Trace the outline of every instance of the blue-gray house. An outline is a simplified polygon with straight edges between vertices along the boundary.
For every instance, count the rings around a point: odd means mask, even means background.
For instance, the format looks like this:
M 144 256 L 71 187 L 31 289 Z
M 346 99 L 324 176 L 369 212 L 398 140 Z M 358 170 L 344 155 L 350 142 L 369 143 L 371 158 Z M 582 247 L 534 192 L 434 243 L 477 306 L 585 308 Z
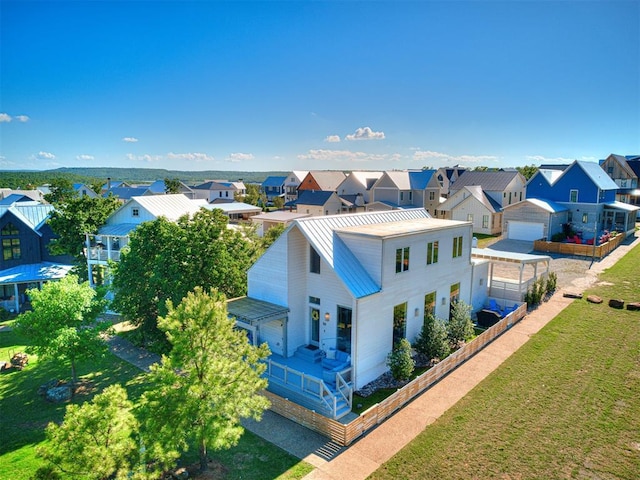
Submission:
M 275 197 L 284 197 L 285 191 L 285 182 L 288 178 L 285 176 L 269 176 L 262 182 L 261 187 L 263 192 L 266 196 L 268 202 L 272 202 Z
M 585 240 L 599 236 L 605 230 L 624 232 L 626 234 L 633 233 L 635 227 L 636 213 L 639 207 L 616 201 L 617 185 L 597 163 L 576 160 L 563 170 L 542 168 L 527 182 L 527 199 L 537 199 L 561 205 L 567 208 L 567 224 Z M 550 236 L 563 230 L 549 231 Z

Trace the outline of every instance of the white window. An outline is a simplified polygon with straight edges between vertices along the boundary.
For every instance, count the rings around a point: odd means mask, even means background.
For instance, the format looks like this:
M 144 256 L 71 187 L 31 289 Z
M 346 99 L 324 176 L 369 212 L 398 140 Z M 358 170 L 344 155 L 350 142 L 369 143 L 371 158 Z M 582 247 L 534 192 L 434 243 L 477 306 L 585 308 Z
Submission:
M 570 197 L 569 201 L 573 203 L 579 202 L 578 201 L 578 190 L 576 189 L 571 189 L 570 192 Z
M 483 215 L 482 224 L 482 228 L 488 228 L 489 224 L 489 215 Z

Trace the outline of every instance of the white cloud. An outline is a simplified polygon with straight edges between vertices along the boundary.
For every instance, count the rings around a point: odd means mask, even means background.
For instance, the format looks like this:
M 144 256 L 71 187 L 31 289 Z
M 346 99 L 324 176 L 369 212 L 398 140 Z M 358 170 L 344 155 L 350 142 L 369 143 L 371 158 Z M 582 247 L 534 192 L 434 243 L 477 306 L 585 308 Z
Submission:
M 19 115 L 15 117 L 15 119 L 22 123 L 25 123 L 29 121 L 30 119 L 30 117 L 26 115 Z
M 145 162 L 149 163 L 161 160 L 162 158 L 161 156 L 157 155 L 151 155 L 147 154 L 143 155 L 134 155 L 130 153 L 126 155 L 126 158 L 131 161 L 138 161 Z
M 49 152 L 40 151 L 36 156 L 36 159 L 51 160 L 55 159 L 56 157 L 55 155 Z
M 316 150 L 310 150 L 305 154 L 300 154 L 297 158 L 301 160 L 309 160 L 333 162 L 349 161 L 358 162 L 363 162 L 387 160 L 395 160 L 396 154 L 392 155 L 382 154 L 371 154 L 363 152 L 355 152 L 347 150 L 336 150 L 318 149 Z
M 95 159 L 95 157 L 91 155 L 86 154 L 82 154 L 77 156 L 76 155 L 76 159 L 82 161 L 90 161 Z
M 375 132 L 369 127 L 362 127 L 358 128 L 354 134 L 347 135 L 345 138 L 350 141 L 357 140 L 378 140 L 386 138 L 384 132 Z
M 443 163 L 459 164 L 463 165 L 468 164 L 489 163 L 499 161 L 498 157 L 489 155 L 452 155 L 440 152 L 418 150 L 414 152 L 412 159 L 416 161 L 437 160 Z
M 167 154 L 167 158 L 171 160 L 186 160 L 196 162 L 209 162 L 214 161 L 214 157 L 204 153 L 196 152 L 178 153 L 171 152 Z
M 11 116 L 6 113 L 0 113 L 0 123 L 7 123 L 11 122 L 12 118 Z
M 325 142 L 334 143 L 340 142 L 341 140 L 339 135 L 328 135 L 324 140 Z
M 255 158 L 253 154 L 241 153 L 233 153 L 229 155 L 228 160 L 235 163 L 235 162 L 239 162 L 243 161 L 252 160 Z
M 526 156 L 527 161 L 535 164 L 552 163 L 559 163 L 564 164 L 571 163 L 575 160 L 573 159 L 561 157 L 547 157 L 539 155 L 532 155 L 530 156 Z
M 126 137 L 122 138 L 122 141 L 129 143 L 134 143 L 138 142 L 138 139 L 134 137 Z

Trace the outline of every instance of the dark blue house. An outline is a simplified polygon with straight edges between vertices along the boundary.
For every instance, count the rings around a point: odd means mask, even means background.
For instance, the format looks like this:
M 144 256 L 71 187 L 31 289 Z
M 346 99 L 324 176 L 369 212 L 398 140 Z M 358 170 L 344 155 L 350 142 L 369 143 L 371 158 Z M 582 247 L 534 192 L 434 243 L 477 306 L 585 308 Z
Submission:
M 628 234 L 634 232 L 637 207 L 622 202 L 616 201 L 616 193 L 618 186 L 596 162 L 576 161 L 562 169 L 540 168 L 527 184 L 527 199 L 537 199 L 545 201 L 554 202 L 567 208 L 567 222 L 574 231 L 578 232 L 586 239 L 595 237 L 605 230 L 615 230 Z
M 262 182 L 261 187 L 263 192 L 266 196 L 268 202 L 272 202 L 275 197 L 284 197 L 286 176 L 269 176 Z

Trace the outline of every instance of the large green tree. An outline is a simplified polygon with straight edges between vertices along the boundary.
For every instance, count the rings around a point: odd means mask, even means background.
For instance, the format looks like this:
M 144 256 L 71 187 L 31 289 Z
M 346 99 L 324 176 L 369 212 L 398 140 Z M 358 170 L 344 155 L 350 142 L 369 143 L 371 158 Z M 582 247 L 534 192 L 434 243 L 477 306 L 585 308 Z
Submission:
M 34 353 L 43 358 L 50 358 L 70 364 L 73 382 L 77 384 L 77 362 L 106 353 L 106 345 L 100 334 L 110 326 L 107 322 L 96 320 L 104 307 L 104 300 L 97 295 L 87 282 L 79 283 L 77 276 L 70 275 L 58 281 L 52 281 L 45 283 L 41 290 L 35 289 L 26 290 L 33 309 L 18 316 L 15 328 L 30 339 L 31 344 L 26 347 L 27 353 Z
M 72 477 L 96 480 L 117 479 L 127 479 L 132 470 L 132 461 L 137 457 L 137 444 L 134 437 L 138 429 L 138 424 L 132 412 L 133 404 L 128 400 L 126 390 L 118 384 L 107 387 L 90 402 L 85 403 L 81 406 L 73 404 L 67 406 L 65 416 L 62 424 L 49 423 L 46 429 L 47 442 L 43 443 L 37 450 L 38 454 L 61 471 Z
M 516 167 L 516 170 L 524 176 L 526 180 L 528 180 L 538 171 L 538 167 L 536 165 L 532 164 L 528 165 Z
M 166 334 L 173 347 L 169 355 L 163 357 L 161 363 L 154 365 L 148 377 L 150 384 L 142 399 L 142 415 L 144 443 L 151 458 L 167 461 L 175 460 L 182 452 L 190 448 L 198 448 L 201 470 L 207 470 L 208 451 L 229 448 L 237 443 L 243 432 L 240 419 L 252 417 L 258 420 L 269 401 L 258 393 L 267 386 L 267 381 L 261 376 L 266 365 L 261 361 L 270 354 L 266 344 L 256 347 L 249 343 L 245 333 L 234 328 L 234 320 L 228 318 L 225 295 L 213 290 L 207 293 L 197 286 L 176 308 L 168 301 L 168 315 L 159 319 L 159 326 Z
M 120 205 L 119 201 L 113 196 L 91 198 L 87 196 L 74 196 L 54 203 L 55 209 L 49 218 L 48 222 L 56 236 L 49 244 L 48 248 L 53 254 L 58 255 L 68 254 L 74 257 L 82 272 L 86 271 L 86 259 L 84 254 L 85 240 L 85 233 L 95 234 L 108 218 Z
M 220 209 L 202 210 L 190 217 L 186 215 L 173 224 L 162 217 L 152 222 L 143 223 L 131 235 L 127 249 L 122 252 L 120 261 L 115 267 L 112 287 L 115 293 L 113 307 L 134 323 L 143 327 L 142 331 L 145 336 L 156 331 L 157 318 L 166 314 L 166 301 L 171 300 L 175 305 L 190 291 L 199 286 L 205 289 L 215 288 L 230 298 L 246 295 L 246 272 L 261 252 L 261 244 L 239 232 L 227 228 L 227 218 Z

